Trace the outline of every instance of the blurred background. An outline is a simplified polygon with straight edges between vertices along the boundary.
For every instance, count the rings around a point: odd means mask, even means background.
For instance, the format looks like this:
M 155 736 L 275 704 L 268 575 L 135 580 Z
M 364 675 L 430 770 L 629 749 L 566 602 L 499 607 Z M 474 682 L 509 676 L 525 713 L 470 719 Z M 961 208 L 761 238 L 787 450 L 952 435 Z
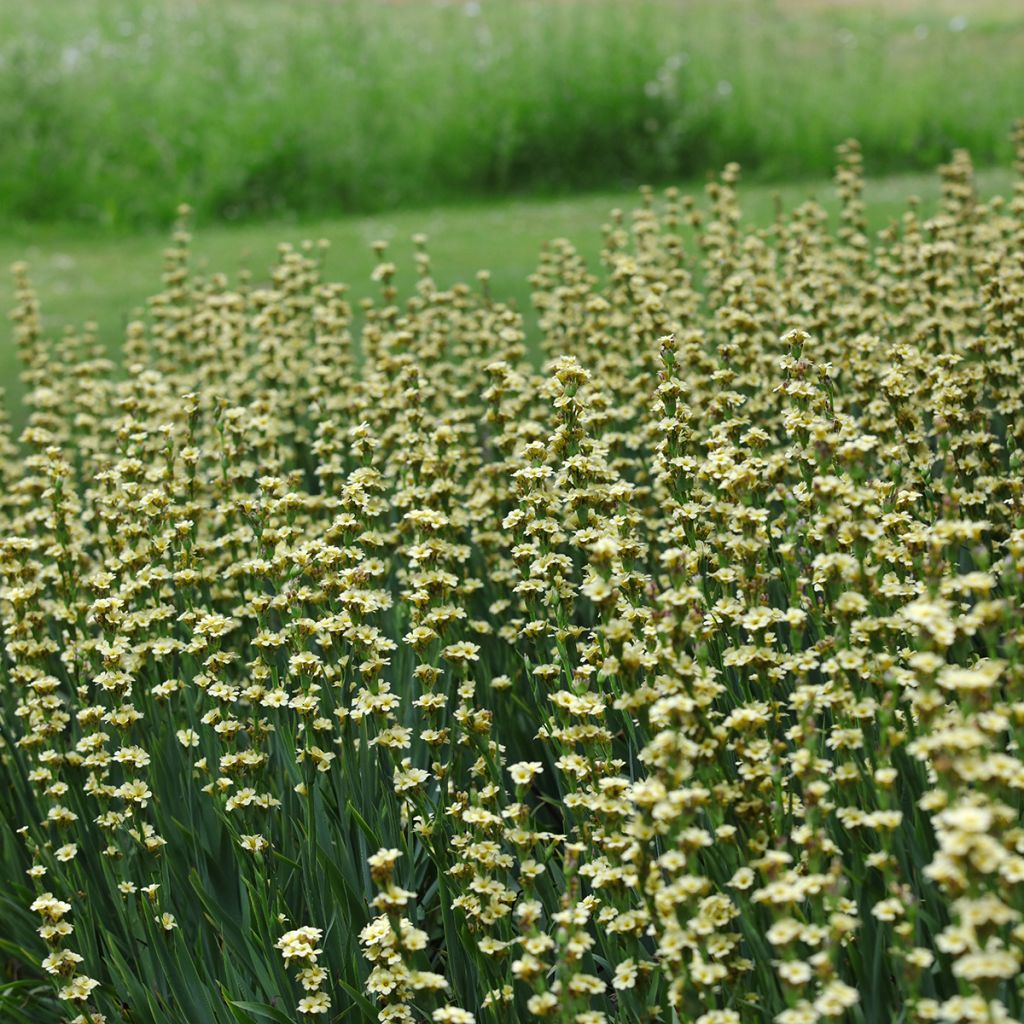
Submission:
M 748 209 L 769 211 L 774 190 L 793 200 L 827 192 L 835 145 L 850 135 L 861 140 L 879 218 L 891 214 L 884 197 L 933 190 L 933 170 L 956 146 L 969 148 L 989 190 L 1009 183 L 1010 124 L 1024 113 L 1024 0 L 30 0 L 0 0 L 0 261 L 29 258 L 49 323 L 95 319 L 113 335 L 145 295 L 157 288 L 163 238 L 179 201 L 195 207 L 199 257 L 229 271 L 246 262 L 265 269 L 279 239 L 324 236 L 336 241 L 330 273 L 364 283 L 373 264 L 366 245 L 376 237 L 396 238 L 399 257 L 412 231 L 430 231 L 438 276 L 470 277 L 481 265 L 494 269 L 496 288 L 528 304 L 528 276 L 543 238 L 567 234 L 593 255 L 608 208 L 629 203 L 638 183 L 694 187 L 729 160 L 741 162 Z M 1 356 L 0 385 L 11 384 L 14 363 Z M 0 301 L 9 308 L 10 287 L 4 280 Z
M 285 214 L 353 213 L 514 193 L 557 193 L 695 178 L 733 159 L 761 180 L 828 175 L 836 142 L 856 134 L 872 172 L 931 168 L 955 146 L 969 147 L 980 166 L 1006 159 L 1008 126 L 1024 105 L 1024 3 L 1017 0 L 443 0 L 4 0 L 0 5 L 0 199 L 6 218 L 137 226 L 167 224 L 177 203 L 186 197 L 204 218 L 234 220 Z

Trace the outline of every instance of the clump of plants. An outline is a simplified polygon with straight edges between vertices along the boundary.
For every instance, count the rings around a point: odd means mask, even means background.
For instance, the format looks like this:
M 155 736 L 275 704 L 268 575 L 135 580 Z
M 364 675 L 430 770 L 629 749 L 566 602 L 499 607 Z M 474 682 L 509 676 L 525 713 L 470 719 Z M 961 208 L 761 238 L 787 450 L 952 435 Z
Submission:
M 145 317 L 129 326 L 117 367 L 89 331 L 47 335 L 24 267 L 14 321 L 29 388 L 27 428 L 0 433 L 0 851 L 4 1020 L 95 1024 L 294 1021 L 627 1022 L 1005 1021 L 1021 1018 L 1024 945 L 1024 657 L 1024 417 L 1024 182 L 1006 199 L 978 202 L 965 152 L 942 168 L 942 207 L 927 216 L 916 202 L 875 238 L 865 230 L 860 150 L 851 142 L 839 150 L 837 224 L 809 202 L 760 230 L 742 223 L 733 165 L 708 187 L 709 213 L 672 189 L 610 219 L 596 271 L 564 240 L 545 250 L 533 281 L 544 363 L 530 362 L 523 316 L 491 296 L 487 281 L 440 289 L 421 238 L 413 289 L 401 295 L 384 246 L 378 246 L 379 297 L 352 309 L 344 286 L 322 280 L 317 246 L 283 247 L 269 283 L 192 273 L 184 218 Z

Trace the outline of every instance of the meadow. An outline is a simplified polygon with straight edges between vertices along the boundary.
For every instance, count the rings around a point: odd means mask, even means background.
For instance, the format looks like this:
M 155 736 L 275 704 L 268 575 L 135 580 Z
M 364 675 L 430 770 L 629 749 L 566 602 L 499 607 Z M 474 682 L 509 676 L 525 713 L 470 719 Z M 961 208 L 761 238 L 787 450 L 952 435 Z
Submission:
M 992 0 L 0 0 L 0 267 L 0 308 L 11 310 L 10 341 L 0 346 L 0 1024 L 998 1024 L 1024 1020 L 1024 348 L 1024 6 Z
M 529 282 L 537 332 L 532 360 L 524 312 L 501 300 L 487 275 L 439 284 L 428 239 L 417 238 L 404 274 L 385 243 L 374 247 L 373 291 L 359 300 L 326 273 L 320 245 L 282 246 L 268 280 L 195 269 L 188 211 L 182 210 L 152 298 L 127 326 L 116 362 L 93 331 L 50 332 L 26 267 L 16 268 L 15 337 L 25 376 L 24 431 L 0 426 L 0 915 L 0 1015 L 14 1024 L 250 1024 L 322 1021 L 775 1024 L 1014 1021 L 1024 1013 L 1024 834 L 1022 830 L 1024 515 L 1021 338 L 1024 321 L 1024 122 L 1004 195 L 981 197 L 965 150 L 942 166 L 934 204 L 911 198 L 880 229 L 869 225 L 861 148 L 844 143 L 836 159 L 834 217 L 817 201 L 779 207 L 759 225 L 743 219 L 735 164 L 707 185 L 701 202 L 677 189 L 644 191 L 634 207 L 603 215 L 598 261 L 591 267 L 567 238 L 545 246 Z
M 873 173 L 931 169 L 956 146 L 968 147 L 979 167 L 1009 162 L 1008 136 L 1024 87 L 1024 8 L 997 0 L 861 1 L 811 0 L 254 0 L 41 0 L 7 3 L 0 5 L 0 222 L 79 222 L 127 228 L 169 225 L 178 202 L 189 201 L 204 220 L 264 219 L 287 214 L 328 217 L 514 193 L 605 191 L 698 178 L 734 159 L 762 179 L 827 178 L 835 144 L 856 133 Z

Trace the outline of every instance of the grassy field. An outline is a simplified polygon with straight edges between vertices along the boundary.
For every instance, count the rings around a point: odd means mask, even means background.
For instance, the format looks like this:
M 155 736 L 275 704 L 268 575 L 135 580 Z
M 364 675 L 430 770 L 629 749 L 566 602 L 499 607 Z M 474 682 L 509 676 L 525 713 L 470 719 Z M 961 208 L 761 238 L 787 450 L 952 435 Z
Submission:
M 1024 529 L 1022 364 L 1024 208 L 1024 89 L 1023 0 L 0 0 L 0 311 L 11 310 L 0 366 L 0 1024 L 862 1024 L 1024 1020 Z M 184 200 L 192 239 L 167 227 Z
M 369 278 L 375 262 L 370 243 L 378 239 L 389 241 L 389 254 L 399 266 L 398 287 L 408 285 L 413 276 L 412 235 L 426 232 L 436 280 L 444 287 L 460 280 L 472 281 L 478 269 L 490 270 L 492 292 L 529 313 L 531 287 L 527 278 L 535 270 L 542 245 L 557 236 L 570 238 L 590 264 L 596 266 L 601 246 L 601 228 L 614 208 L 632 209 L 640 200 L 633 190 L 552 200 L 518 200 L 495 204 L 416 210 L 384 215 L 298 222 L 274 220 L 258 224 L 224 225 L 199 222 L 194 241 L 195 267 L 232 273 L 246 267 L 259 279 L 273 263 L 278 242 L 325 238 L 332 243 L 324 261 L 327 277 L 348 282 L 356 299 L 376 289 Z M 0 262 L 4 266 L 26 259 L 41 299 L 44 325 L 52 331 L 94 320 L 112 351 L 117 349 L 124 325 L 140 312 L 158 277 L 167 236 L 157 232 L 128 235 L 52 226 L 23 225 L 0 238 Z M 918 194 L 927 208 L 936 202 L 939 184 L 935 174 L 915 174 L 868 180 L 866 194 L 869 227 L 879 230 L 905 209 L 907 195 Z M 742 188 L 743 214 L 751 224 L 769 224 L 778 201 L 787 209 L 812 196 L 834 215 L 836 204 L 831 181 L 822 180 L 773 186 L 753 184 Z M 0 380 L 15 403 L 20 390 L 14 348 L 9 342 L 0 351 Z M 978 172 L 979 192 L 985 197 L 1010 191 L 1011 171 L 997 168 Z M 0 280 L 0 308 L 9 309 L 13 302 L 12 278 L 7 273 Z M 701 186 L 692 183 L 685 191 L 701 196 Z
M 698 177 L 733 158 L 764 179 L 828 174 L 835 143 L 856 134 L 874 173 L 935 166 L 955 144 L 969 147 L 980 166 L 1004 160 L 1009 152 L 1006 136 L 1024 89 L 1024 7 L 1017 3 L 843 2 L 816 0 L 469 0 L 307 0 L 200 3 L 193 0 L 0 0 L 0 194 L 4 219 L 166 225 L 178 201 L 189 200 L 205 216 L 227 219 L 275 216 L 287 211 L 328 216 L 493 194 L 620 188 L 636 183 Z

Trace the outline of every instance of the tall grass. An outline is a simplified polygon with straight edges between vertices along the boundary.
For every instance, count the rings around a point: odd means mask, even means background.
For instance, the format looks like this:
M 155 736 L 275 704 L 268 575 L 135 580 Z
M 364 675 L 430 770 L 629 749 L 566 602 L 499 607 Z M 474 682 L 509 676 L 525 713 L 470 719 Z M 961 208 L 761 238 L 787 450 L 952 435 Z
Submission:
M 951 16 L 948 5 L 910 4 L 873 16 L 864 5 L 836 8 L 761 0 L 556 0 L 417 0 L 308 0 L 201 3 L 184 0 L 1 0 L 0 5 L 0 198 L 6 219 L 83 220 L 116 224 L 160 223 L 187 197 L 201 213 L 230 219 L 285 212 L 351 212 L 482 194 L 608 186 L 700 175 L 732 158 L 765 177 L 828 174 L 834 143 L 856 133 L 875 172 L 933 165 L 955 145 L 969 146 L 980 165 L 1007 158 L 1006 134 L 1024 87 L 1024 16 L 1007 5 L 970 5 L 971 18 Z

